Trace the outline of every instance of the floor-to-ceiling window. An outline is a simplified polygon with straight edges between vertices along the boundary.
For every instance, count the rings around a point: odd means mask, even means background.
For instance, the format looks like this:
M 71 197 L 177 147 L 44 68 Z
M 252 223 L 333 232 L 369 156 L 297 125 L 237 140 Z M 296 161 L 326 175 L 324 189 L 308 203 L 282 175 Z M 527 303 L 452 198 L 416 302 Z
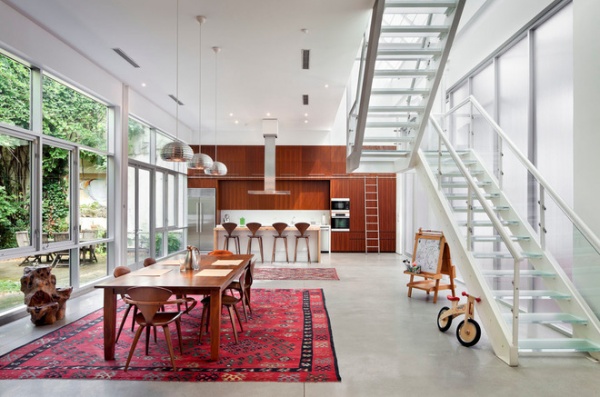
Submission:
M 186 164 L 165 162 L 160 157 L 160 149 L 172 140 L 169 136 L 131 117 L 129 123 L 128 222 L 128 266 L 138 265 L 147 257 L 160 258 L 180 251 L 184 246 L 186 219 L 185 215 L 187 185 Z
M 107 275 L 107 253 L 113 247 L 108 228 L 109 210 L 108 188 L 113 160 L 113 152 L 109 147 L 109 139 L 114 128 L 109 122 L 112 110 L 108 105 L 32 65 L 26 64 L 7 54 L 0 53 L 0 315 L 24 304 L 19 282 L 24 266 L 51 265 L 57 280 L 57 286 L 73 285 L 76 289 Z

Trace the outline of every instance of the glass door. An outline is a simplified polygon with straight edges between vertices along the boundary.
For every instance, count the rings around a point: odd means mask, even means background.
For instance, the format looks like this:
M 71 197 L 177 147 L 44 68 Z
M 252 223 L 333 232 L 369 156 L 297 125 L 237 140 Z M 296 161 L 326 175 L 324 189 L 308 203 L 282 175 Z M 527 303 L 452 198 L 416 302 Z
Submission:
M 140 263 L 146 258 L 151 256 L 152 249 L 151 238 L 151 210 L 153 203 L 151 192 L 152 191 L 151 178 L 152 171 L 137 165 L 130 165 L 128 171 L 128 210 L 127 233 L 127 262 L 128 266 Z

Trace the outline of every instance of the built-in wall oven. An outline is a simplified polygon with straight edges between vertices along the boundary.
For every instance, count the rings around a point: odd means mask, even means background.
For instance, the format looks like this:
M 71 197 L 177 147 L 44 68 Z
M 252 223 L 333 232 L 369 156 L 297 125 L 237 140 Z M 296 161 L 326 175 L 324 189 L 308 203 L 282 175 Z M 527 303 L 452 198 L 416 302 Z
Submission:
M 350 209 L 349 198 L 332 198 L 331 201 L 331 211 L 349 211 Z
M 346 231 L 350 231 L 350 220 L 349 211 L 331 211 L 331 231 L 334 232 Z

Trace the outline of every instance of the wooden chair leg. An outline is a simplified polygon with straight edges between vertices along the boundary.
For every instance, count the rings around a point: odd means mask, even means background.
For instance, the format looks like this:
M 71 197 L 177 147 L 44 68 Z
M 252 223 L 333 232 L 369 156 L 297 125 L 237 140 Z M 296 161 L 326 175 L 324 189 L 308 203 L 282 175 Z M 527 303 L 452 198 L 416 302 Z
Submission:
M 311 261 L 310 250 L 308 237 L 306 238 L 305 239 L 306 244 L 307 248 L 308 262 L 310 265 Z
M 262 237 L 258 239 L 259 243 L 260 252 L 261 258 L 261 263 L 264 263 L 263 248 L 263 244 Z
M 295 247 L 294 258 L 294 263 L 296 263 L 297 259 L 297 251 L 299 239 L 296 237 Z
M 115 341 L 115 345 L 117 343 L 129 313 L 132 307 L 132 305 L 128 305 L 128 306 L 121 322 Z M 134 319 L 132 319 L 132 322 L 135 323 Z M 132 327 L 133 329 L 133 325 L 132 323 Z
M 140 326 L 136 332 L 134 339 L 131 346 L 124 371 L 126 372 L 128 368 L 136 346 L 139 339 L 144 328 L 144 326 L 140 325 Z
M 176 326 L 178 337 L 180 352 L 182 355 L 183 353 L 183 345 L 181 329 L 181 320 L 179 319 L 175 321 L 176 325 Z
M 235 343 L 238 344 L 239 342 L 236 326 L 235 325 L 233 310 L 232 305 L 228 306 L 228 310 L 232 326 L 234 337 Z
M 286 255 L 286 260 L 289 265 L 288 249 L 287 238 L 284 238 L 284 242 Z
M 171 361 L 173 369 L 175 372 L 177 370 L 175 365 L 174 356 L 174 352 L 172 344 L 172 342 L 168 325 L 164 325 L 163 328 L 165 336 L 169 351 Z

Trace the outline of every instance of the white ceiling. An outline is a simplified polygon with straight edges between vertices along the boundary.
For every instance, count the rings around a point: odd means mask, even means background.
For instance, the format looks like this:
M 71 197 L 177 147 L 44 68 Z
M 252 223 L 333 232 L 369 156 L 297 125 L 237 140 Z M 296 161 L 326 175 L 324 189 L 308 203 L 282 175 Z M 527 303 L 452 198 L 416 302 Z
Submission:
M 202 27 L 202 129 L 215 130 L 215 98 L 218 103 L 217 114 L 218 130 L 238 134 L 260 131 L 262 118 L 270 117 L 279 119 L 279 135 L 306 132 L 326 132 L 332 127 L 363 35 L 369 20 L 374 0 L 179 0 L 179 23 L 176 22 L 178 0 L 4 0 L 159 106 L 175 115 L 176 104 L 167 95 L 177 93 L 184 104 L 179 110 L 179 119 L 192 130 L 197 131 L 199 120 L 199 26 L 195 17 L 202 14 L 208 18 Z M 142 67 L 136 69 L 129 65 L 111 49 L 119 47 Z M 301 70 L 301 49 L 311 49 L 310 70 Z M 302 94 L 309 94 L 310 103 L 307 107 L 302 104 Z M 215 95 L 215 63 L 218 67 L 218 87 Z M 223 48 L 216 58 L 212 49 L 213 45 Z M 179 84 L 175 83 L 178 68 Z M 179 34 L 179 47 L 177 43 L 177 30 Z

